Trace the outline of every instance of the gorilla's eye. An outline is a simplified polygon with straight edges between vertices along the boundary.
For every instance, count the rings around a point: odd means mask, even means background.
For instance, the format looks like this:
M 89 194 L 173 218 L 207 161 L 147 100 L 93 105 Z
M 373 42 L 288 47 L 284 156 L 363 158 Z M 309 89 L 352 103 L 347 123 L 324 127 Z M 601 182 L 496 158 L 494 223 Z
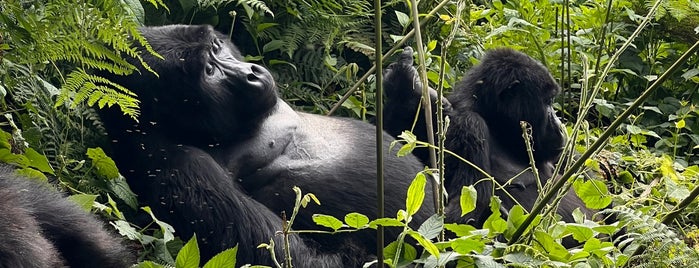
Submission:
M 205 67 L 205 71 L 207 75 L 213 75 L 214 71 L 214 67 L 211 63 L 207 63 Z

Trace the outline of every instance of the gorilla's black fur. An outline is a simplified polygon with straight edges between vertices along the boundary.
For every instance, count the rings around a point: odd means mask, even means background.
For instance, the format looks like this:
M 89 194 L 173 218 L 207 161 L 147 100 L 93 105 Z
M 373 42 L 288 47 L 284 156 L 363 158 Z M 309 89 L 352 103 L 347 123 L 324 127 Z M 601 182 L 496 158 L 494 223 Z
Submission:
M 523 53 L 503 48 L 488 51 L 479 64 L 473 67 L 447 98 L 445 110 L 451 121 L 446 136 L 446 148 L 458 154 L 492 175 L 500 184 L 504 184 L 513 177 L 530 166 L 520 124 L 524 120 L 530 124 L 533 141 L 533 153 L 542 183 L 554 176 L 554 166 L 564 146 L 565 138 L 560 122 L 552 106 L 553 98 L 561 91 L 552 76 L 542 64 Z M 395 136 L 410 128 L 421 97 L 421 87 L 412 59 L 412 49 L 408 48 L 385 71 L 384 87 L 388 100 L 386 104 L 384 130 Z M 465 218 L 460 218 L 459 197 L 461 186 L 473 184 L 486 177 L 472 167 L 453 157 L 447 157 L 446 162 L 445 187 L 450 195 L 447 210 L 447 219 L 462 222 L 470 218 L 481 224 L 489 213 L 488 202 L 493 192 L 492 183 L 486 180 L 477 183 L 478 200 L 477 209 Z M 526 209 L 531 209 L 539 194 L 535 176 L 530 170 L 510 182 L 506 188 Z M 558 211 L 566 221 L 572 221 L 571 211 L 579 207 L 586 212 L 590 212 L 574 194 L 570 193 L 561 202 Z M 501 191 L 494 191 L 503 201 L 505 210 L 510 208 L 516 203 Z M 424 128 L 414 130 L 419 140 L 425 140 L 426 132 Z M 423 161 L 427 163 L 426 153 L 417 152 Z M 421 111 L 418 126 L 425 125 Z M 434 90 L 430 89 L 433 101 L 437 95 Z
M 0 267 L 14 268 L 19 267 L 33 268 L 60 267 L 65 265 L 71 267 L 127 267 L 135 261 L 131 255 L 120 243 L 120 239 L 112 236 L 103 229 L 103 224 L 78 207 L 75 203 L 66 199 L 59 193 L 53 190 L 49 186 L 14 175 L 12 169 L 0 163 Z
M 282 228 L 281 212 L 291 213 L 295 197 L 291 187 L 298 186 L 305 192 L 313 192 L 321 201 L 323 206 L 312 206 L 302 209 L 294 224 L 295 229 L 320 229 L 312 221 L 313 213 L 321 213 L 343 218 L 346 213 L 355 211 L 376 218 L 376 189 L 375 126 L 363 122 L 296 112 L 278 98 L 273 77 L 266 69 L 258 65 L 244 62 L 238 50 L 228 39 L 208 26 L 171 26 L 143 28 L 142 33 L 164 61 L 143 52 L 144 60 L 158 73 L 159 78 L 144 70 L 141 75 L 111 78 L 116 82 L 136 92 L 141 102 L 141 115 L 138 123 L 126 117 L 115 108 L 103 110 L 101 115 L 113 143 L 115 161 L 142 202 L 151 206 L 157 215 L 173 225 L 183 239 L 197 233 L 203 259 L 207 259 L 222 250 L 239 244 L 238 263 L 272 264 L 269 252 L 255 247 L 275 237 L 277 258 L 282 259 L 282 239 L 274 233 Z M 376 248 L 375 233 L 368 230 L 349 234 L 292 236 L 290 240 L 293 259 L 296 267 L 358 267 L 371 258 Z M 422 164 L 413 156 L 398 158 L 388 151 L 388 144 L 394 139 L 386 133 L 386 215 L 392 215 L 405 206 L 406 191 L 414 175 L 422 169 Z M 423 210 L 414 217 L 419 224 L 432 214 L 432 201 L 426 199 Z M 387 241 L 397 236 L 399 229 L 388 229 Z

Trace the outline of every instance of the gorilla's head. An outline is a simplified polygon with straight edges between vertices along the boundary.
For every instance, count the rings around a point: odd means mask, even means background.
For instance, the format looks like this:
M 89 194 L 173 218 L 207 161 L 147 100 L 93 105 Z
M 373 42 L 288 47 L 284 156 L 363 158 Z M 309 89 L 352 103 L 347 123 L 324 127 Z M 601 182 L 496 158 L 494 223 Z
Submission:
M 560 93 L 560 88 L 548 70 L 542 64 L 523 53 L 510 49 L 502 48 L 490 51 L 486 54 L 478 65 L 471 69 L 462 82 L 463 90 L 454 92 L 459 98 L 470 99 L 475 110 L 484 117 L 489 126 L 491 133 L 507 143 L 522 145 L 520 121 L 525 121 L 531 125 L 534 144 L 535 156 L 539 159 L 550 159 L 557 156 L 563 148 L 566 136 L 562 133 L 561 124 L 552 106 L 554 98 Z
M 248 135 L 276 104 L 277 96 L 275 85 L 272 75 L 264 68 L 255 64 L 244 62 L 240 52 L 225 36 L 217 32 L 210 26 L 171 25 L 158 27 L 146 27 L 139 29 L 150 45 L 162 58 L 155 56 L 143 49 L 139 51 L 145 62 L 157 73 L 157 78 L 152 72 L 143 69 L 129 76 L 111 77 L 111 80 L 122 85 L 138 94 L 142 114 L 139 120 L 142 124 L 150 124 L 157 129 L 170 132 L 169 136 L 177 140 L 197 140 L 203 143 L 216 143 L 242 136 Z M 134 64 L 139 65 L 133 58 L 129 60 Z

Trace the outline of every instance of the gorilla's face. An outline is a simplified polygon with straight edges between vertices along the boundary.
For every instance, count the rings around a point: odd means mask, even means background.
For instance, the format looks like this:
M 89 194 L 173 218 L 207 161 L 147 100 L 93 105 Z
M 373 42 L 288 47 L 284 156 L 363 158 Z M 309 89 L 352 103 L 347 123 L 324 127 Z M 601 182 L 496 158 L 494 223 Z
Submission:
M 137 75 L 116 80 L 138 94 L 141 101 L 142 116 L 140 120 L 150 122 L 184 140 L 205 140 L 210 143 L 216 143 L 243 136 L 255 131 L 255 127 L 276 103 L 277 95 L 272 75 L 264 68 L 258 65 L 242 61 L 241 53 L 225 36 L 213 30 L 211 26 L 195 26 L 171 25 L 169 26 L 142 28 L 141 32 L 155 51 L 161 55 L 161 59 L 145 51 L 141 51 L 143 58 L 158 75 L 158 77 L 144 77 Z M 149 71 L 141 71 L 142 76 L 154 76 Z
M 494 135 L 509 136 L 503 139 L 514 139 L 515 144 L 522 140 L 521 135 L 520 121 L 524 121 L 531 125 L 534 144 L 535 156 L 539 159 L 544 159 L 548 160 L 558 156 L 562 150 L 565 142 L 565 136 L 562 130 L 562 124 L 556 115 L 552 105 L 555 97 L 560 93 L 560 88 L 553 77 L 543 65 L 523 53 L 515 53 L 505 50 L 496 50 L 491 53 L 469 75 L 473 77 L 468 81 L 475 81 L 474 96 L 478 112 L 486 119 Z

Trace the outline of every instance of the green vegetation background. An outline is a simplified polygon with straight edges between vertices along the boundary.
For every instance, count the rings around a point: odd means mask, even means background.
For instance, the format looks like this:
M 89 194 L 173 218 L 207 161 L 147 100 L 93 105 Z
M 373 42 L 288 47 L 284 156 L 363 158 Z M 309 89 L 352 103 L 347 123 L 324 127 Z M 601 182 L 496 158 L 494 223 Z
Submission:
M 130 36 L 143 43 L 137 29 L 139 25 L 188 24 L 210 24 L 230 35 L 249 60 L 267 66 L 276 76 L 282 97 L 298 109 L 314 113 L 328 113 L 372 66 L 374 55 L 374 31 L 373 6 L 366 0 L 147 0 L 0 0 L 0 161 L 16 165 L 19 173 L 56 184 L 84 207 L 105 217 L 140 253 L 146 267 L 157 264 L 189 266 L 176 255 L 184 243 L 173 235 L 172 228 L 152 215 L 153 223 L 139 227 L 129 221 L 141 208 L 108 155 L 107 138 L 94 109 L 116 105 L 134 119 L 139 115 L 137 97 L 130 91 L 91 74 L 91 70 L 105 70 L 123 75 L 137 70 L 121 58 L 126 55 L 136 56 Z M 633 101 L 699 40 L 699 3 L 691 0 L 638 1 L 626 0 L 559 1 L 555 0 L 449 1 L 430 18 L 423 16 L 441 4 L 436 1 L 421 1 L 419 5 L 423 45 L 408 39 L 406 45 L 425 47 L 427 78 L 436 88 L 441 72 L 445 78 L 441 84 L 447 93 L 487 49 L 504 46 L 520 50 L 543 62 L 560 81 L 563 91 L 555 105 L 574 139 L 573 148 L 582 154 Z M 475 238 L 464 233 L 465 249 L 457 244 L 439 244 L 462 257 L 463 267 L 540 266 L 608 267 L 630 265 L 649 267 L 689 267 L 699 262 L 697 252 L 699 203 L 692 198 L 699 176 L 697 101 L 699 97 L 699 56 L 694 54 L 663 82 L 638 109 L 634 109 L 591 160 L 585 161 L 585 169 L 599 175 L 593 178 L 607 188 L 602 197 L 611 200 L 622 224 L 609 227 L 614 232 L 626 224 L 628 235 L 615 241 L 636 241 L 631 246 L 608 243 L 600 226 L 581 220 L 576 226 L 549 222 L 538 229 L 552 238 L 551 244 L 535 230 L 527 233 L 537 241 L 527 240 L 508 246 L 494 240 L 497 227 L 490 226 L 490 234 Z M 413 29 L 409 1 L 384 1 L 382 21 L 385 53 Z M 367 120 L 375 116 L 375 88 L 370 75 L 333 115 Z M 581 228 L 591 233 L 582 248 L 562 249 L 555 234 Z M 670 214 L 679 203 L 687 204 L 679 214 Z M 648 14 L 649 25 L 640 27 Z M 600 198 L 599 192 L 587 198 Z

